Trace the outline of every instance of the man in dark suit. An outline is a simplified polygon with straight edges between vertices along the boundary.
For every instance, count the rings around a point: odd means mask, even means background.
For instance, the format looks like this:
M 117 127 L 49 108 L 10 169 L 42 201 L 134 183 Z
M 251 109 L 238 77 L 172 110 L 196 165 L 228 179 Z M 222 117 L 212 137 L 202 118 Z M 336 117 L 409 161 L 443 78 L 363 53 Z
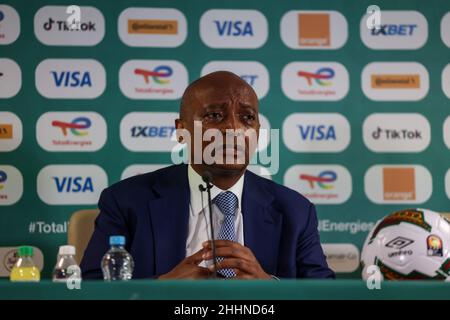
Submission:
M 122 235 L 126 237 L 126 248 L 134 258 L 135 263 L 134 278 L 183 279 L 196 279 L 209 278 L 214 268 L 209 230 L 211 222 L 214 228 L 218 275 L 227 278 L 250 279 L 297 278 L 334 278 L 334 274 L 328 267 L 320 244 L 315 207 L 305 198 L 296 192 L 250 172 L 247 167 L 256 147 L 251 135 L 244 135 L 239 139 L 240 133 L 253 131 L 259 136 L 258 100 L 251 86 L 234 74 L 221 71 L 204 76 L 188 86 L 181 101 L 180 118 L 176 120 L 177 135 L 180 143 L 187 143 L 191 155 L 189 164 L 176 165 L 124 180 L 104 190 L 99 201 L 100 214 L 96 221 L 94 233 L 85 252 L 81 266 L 84 279 L 101 278 L 100 260 L 108 248 L 109 235 Z M 210 129 L 218 131 L 223 142 L 216 136 L 214 149 L 210 154 L 216 161 L 205 160 L 209 143 L 205 138 L 199 145 L 190 141 L 196 131 L 203 134 Z M 208 203 L 198 187 L 206 171 L 212 176 L 213 221 L 209 221 Z M 226 138 L 231 131 L 233 135 L 231 147 Z

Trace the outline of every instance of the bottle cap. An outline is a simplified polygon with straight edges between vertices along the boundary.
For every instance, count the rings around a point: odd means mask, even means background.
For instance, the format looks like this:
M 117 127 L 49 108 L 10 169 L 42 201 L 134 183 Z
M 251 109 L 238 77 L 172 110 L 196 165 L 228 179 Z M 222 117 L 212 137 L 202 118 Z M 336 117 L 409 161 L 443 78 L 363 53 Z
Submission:
M 110 245 L 117 245 L 121 246 L 125 245 L 125 238 L 124 236 L 120 236 L 114 235 L 116 236 L 110 236 L 109 243 L 110 241 Z
M 76 251 L 75 247 L 70 245 L 59 246 L 59 255 L 75 255 Z
M 33 255 L 33 247 L 29 246 L 20 246 L 18 249 L 18 253 L 19 257 L 29 256 L 32 257 Z

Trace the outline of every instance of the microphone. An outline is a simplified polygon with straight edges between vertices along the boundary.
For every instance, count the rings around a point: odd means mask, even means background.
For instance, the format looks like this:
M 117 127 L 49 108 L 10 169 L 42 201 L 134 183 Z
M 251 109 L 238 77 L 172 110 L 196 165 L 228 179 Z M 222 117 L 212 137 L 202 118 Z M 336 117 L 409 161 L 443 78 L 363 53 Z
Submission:
M 207 191 L 208 201 L 209 215 L 210 223 L 211 245 L 213 262 L 214 268 L 212 278 L 217 278 L 217 260 L 214 240 L 215 240 L 213 223 L 212 216 L 212 209 L 211 192 L 210 190 L 213 186 L 211 182 L 212 182 L 212 176 L 210 172 L 209 171 L 205 171 L 202 175 L 202 180 L 206 183 L 206 188 L 204 185 L 200 184 L 198 189 L 202 192 Z

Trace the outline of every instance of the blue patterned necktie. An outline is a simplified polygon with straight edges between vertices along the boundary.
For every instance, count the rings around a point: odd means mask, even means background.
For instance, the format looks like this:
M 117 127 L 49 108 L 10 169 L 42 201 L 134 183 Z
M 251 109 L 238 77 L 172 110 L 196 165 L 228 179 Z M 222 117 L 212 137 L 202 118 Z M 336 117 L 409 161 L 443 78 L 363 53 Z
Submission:
M 238 200 L 235 194 L 229 191 L 221 193 L 214 198 L 214 202 L 220 210 L 224 216 L 224 219 L 219 232 L 218 239 L 223 240 L 237 241 L 235 229 L 235 218 L 236 210 L 238 206 Z M 237 276 L 233 269 L 222 269 L 217 272 L 228 278 Z M 223 258 L 218 258 L 217 261 L 219 262 L 223 260 Z

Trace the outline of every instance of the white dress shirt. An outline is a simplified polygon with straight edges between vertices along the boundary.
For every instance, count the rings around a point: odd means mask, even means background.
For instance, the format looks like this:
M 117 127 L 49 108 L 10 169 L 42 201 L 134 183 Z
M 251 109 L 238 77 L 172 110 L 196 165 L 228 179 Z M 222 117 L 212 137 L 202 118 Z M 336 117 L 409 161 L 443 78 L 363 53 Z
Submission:
M 200 175 L 193 169 L 191 165 L 188 165 L 188 176 L 190 191 L 189 231 L 186 243 L 186 257 L 190 256 L 202 248 L 203 242 L 211 239 L 210 234 L 210 230 L 208 204 L 208 200 L 207 193 L 199 191 L 199 184 L 205 185 Z M 243 225 L 243 221 L 241 209 L 242 194 L 245 174 L 243 174 L 239 180 L 228 190 L 223 190 L 213 185 L 211 189 L 211 197 L 212 201 L 220 192 L 230 191 L 234 193 L 238 200 L 238 205 L 235 220 L 235 230 L 238 242 L 243 245 L 244 244 Z M 222 223 L 224 219 L 223 215 L 219 208 L 213 203 L 212 208 L 214 235 L 217 240 Z M 200 262 L 200 266 L 206 266 L 211 264 L 212 260 Z

